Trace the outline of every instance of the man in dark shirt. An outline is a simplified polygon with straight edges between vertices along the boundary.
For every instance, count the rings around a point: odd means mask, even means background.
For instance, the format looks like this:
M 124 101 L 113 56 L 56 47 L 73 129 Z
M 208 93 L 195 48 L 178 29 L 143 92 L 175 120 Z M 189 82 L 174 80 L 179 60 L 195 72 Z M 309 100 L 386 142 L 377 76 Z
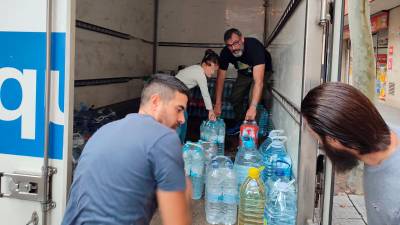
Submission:
M 226 45 L 222 50 L 220 56 L 220 64 L 217 76 L 215 107 L 214 109 L 216 116 L 221 114 L 223 86 L 229 63 L 233 64 L 239 74 L 235 82 L 232 93 L 229 99 L 233 106 L 235 114 L 236 125 L 232 131 L 227 133 L 237 132 L 240 125 L 243 120 L 255 120 L 256 116 L 256 110 L 258 103 L 262 100 L 262 104 L 268 109 L 270 109 L 271 93 L 267 85 L 267 81 L 272 73 L 272 68 L 271 57 L 269 53 L 265 48 L 261 42 L 254 38 L 247 37 L 245 38 L 238 29 L 233 28 L 226 31 L 224 35 L 224 40 Z M 248 111 L 243 108 L 243 99 L 250 94 Z

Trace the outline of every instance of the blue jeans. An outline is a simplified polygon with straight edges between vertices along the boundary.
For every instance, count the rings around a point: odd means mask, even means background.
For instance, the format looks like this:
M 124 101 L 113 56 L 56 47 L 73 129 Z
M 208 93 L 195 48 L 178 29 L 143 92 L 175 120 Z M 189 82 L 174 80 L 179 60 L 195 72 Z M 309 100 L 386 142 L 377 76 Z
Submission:
M 180 139 L 182 144 L 186 141 L 185 140 L 187 129 L 187 123 L 188 115 L 186 109 L 184 112 L 185 122 L 179 126 L 176 130 L 177 133 Z

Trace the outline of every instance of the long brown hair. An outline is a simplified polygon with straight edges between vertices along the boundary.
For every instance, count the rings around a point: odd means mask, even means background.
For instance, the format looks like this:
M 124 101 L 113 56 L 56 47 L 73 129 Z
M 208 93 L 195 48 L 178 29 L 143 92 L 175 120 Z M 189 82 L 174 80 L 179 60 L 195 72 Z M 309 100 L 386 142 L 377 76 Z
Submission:
M 362 154 L 366 154 L 379 151 L 386 150 L 390 144 L 390 130 L 376 108 L 370 100 L 358 90 L 350 85 L 342 83 L 325 83 L 311 90 L 306 96 L 302 102 L 301 107 L 301 112 L 311 129 L 315 132 L 324 140 L 329 136 L 339 141 L 344 146 L 355 150 Z

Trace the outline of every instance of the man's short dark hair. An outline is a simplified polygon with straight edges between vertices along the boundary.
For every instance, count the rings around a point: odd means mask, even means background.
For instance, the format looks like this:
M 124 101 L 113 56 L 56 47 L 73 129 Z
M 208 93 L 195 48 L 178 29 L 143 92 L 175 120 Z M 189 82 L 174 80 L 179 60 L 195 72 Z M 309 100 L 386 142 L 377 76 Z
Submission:
M 168 101 L 174 98 L 176 92 L 186 95 L 189 99 L 190 94 L 189 90 L 185 84 L 181 81 L 173 76 L 164 74 L 158 74 L 152 76 L 145 84 L 141 96 L 141 105 L 145 104 L 149 101 L 151 96 L 158 93 L 163 101 Z
M 242 34 L 239 30 L 235 28 L 230 28 L 232 29 L 227 29 L 229 30 L 225 31 L 224 36 L 224 40 L 225 42 L 231 38 L 233 34 L 235 34 L 239 36 L 240 38 L 242 35 Z
M 303 117 L 309 125 L 311 129 L 319 135 L 324 143 L 327 137 L 333 138 L 340 142 L 343 146 L 356 150 L 361 154 L 366 154 L 374 152 L 386 150 L 390 144 L 390 130 L 374 105 L 367 97 L 354 87 L 343 83 L 334 82 L 323 84 L 311 90 L 306 96 L 302 102 L 301 107 L 301 112 Z

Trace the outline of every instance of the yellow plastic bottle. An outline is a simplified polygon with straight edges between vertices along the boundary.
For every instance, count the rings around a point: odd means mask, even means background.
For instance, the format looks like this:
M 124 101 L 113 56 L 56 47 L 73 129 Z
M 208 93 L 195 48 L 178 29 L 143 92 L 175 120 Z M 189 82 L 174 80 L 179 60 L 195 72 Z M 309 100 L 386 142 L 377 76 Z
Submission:
M 264 223 L 263 219 L 265 202 L 265 188 L 263 183 L 260 177 L 260 170 L 252 167 L 248 172 L 248 176 L 246 180 L 242 185 L 240 189 L 240 197 L 238 219 L 238 225 L 263 225 Z

